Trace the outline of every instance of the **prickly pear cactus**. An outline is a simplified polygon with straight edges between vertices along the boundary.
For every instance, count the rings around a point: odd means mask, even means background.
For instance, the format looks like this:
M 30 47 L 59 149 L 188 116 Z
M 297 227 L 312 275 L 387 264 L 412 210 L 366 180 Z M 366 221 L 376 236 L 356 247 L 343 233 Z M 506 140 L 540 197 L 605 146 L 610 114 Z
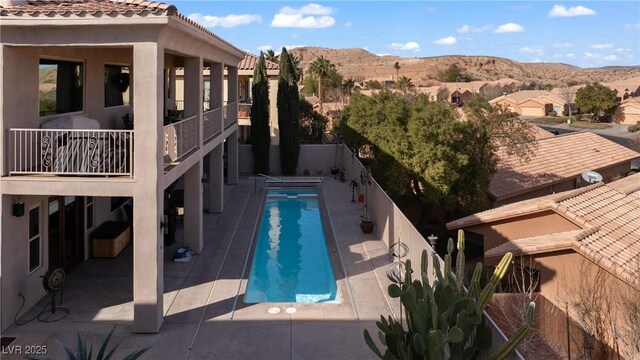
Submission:
M 429 276 L 429 263 L 426 249 L 421 255 L 419 279 L 412 279 L 412 262 L 406 259 L 404 280 L 399 284 L 391 284 L 388 288 L 388 292 L 391 297 L 400 299 L 404 312 L 403 322 L 384 316 L 376 323 L 379 329 L 379 339 L 386 348 L 382 351 L 377 347 L 368 331 L 364 331 L 365 342 L 374 353 L 383 360 L 392 359 L 410 360 L 419 359 L 430 360 L 453 359 L 474 359 L 481 350 L 488 348 L 491 344 L 491 329 L 483 323 L 483 314 L 498 284 L 505 274 L 511 262 L 513 255 L 509 252 L 503 257 L 486 286 L 480 289 L 480 275 L 483 264 L 477 264 L 469 285 L 469 290 L 465 291 L 463 284 L 464 268 L 464 234 L 460 229 L 457 244 L 458 252 L 454 276 L 452 267 L 453 239 L 449 240 L 444 261 L 444 275 L 440 269 L 438 255 L 433 253 L 433 265 L 436 275 L 432 286 Z M 529 321 L 491 358 L 495 360 L 505 359 L 526 336 L 531 326 L 534 309 L 533 302 L 529 308 Z

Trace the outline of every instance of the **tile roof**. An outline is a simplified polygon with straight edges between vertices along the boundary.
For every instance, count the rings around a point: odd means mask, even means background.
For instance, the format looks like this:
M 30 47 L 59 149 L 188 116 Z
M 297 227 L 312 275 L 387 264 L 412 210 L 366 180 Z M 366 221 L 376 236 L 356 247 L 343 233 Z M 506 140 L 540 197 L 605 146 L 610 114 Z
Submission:
M 640 157 L 639 153 L 593 133 L 585 131 L 551 137 L 539 140 L 529 162 L 524 162 L 519 156 L 507 154 L 506 148 L 499 148 L 496 153 L 496 172 L 491 179 L 489 189 L 490 196 L 497 200 L 502 200 L 568 179 L 573 178 L 585 171 L 591 170 L 595 171 Z
M 238 65 L 238 70 L 254 70 L 254 69 L 259 58 L 259 56 L 246 52 L 244 58 Z M 279 64 L 268 60 L 265 60 L 266 70 L 279 70 Z
M 71 16 L 100 18 L 121 16 L 128 17 L 132 15 L 143 16 L 170 16 L 195 28 L 221 41 L 235 50 L 240 50 L 205 27 L 178 12 L 176 6 L 161 2 L 138 0 L 24 0 L 13 6 L 0 6 L 0 16 L 11 18 L 51 18 L 58 17 L 67 18 Z
M 485 257 L 501 257 L 509 251 L 515 256 L 522 255 L 527 255 L 572 249 L 572 243 L 580 238 L 587 232 L 591 233 L 595 230 L 590 229 L 584 230 L 580 229 L 578 230 L 573 230 L 551 234 L 517 239 L 508 241 L 485 252 Z
M 486 256 L 499 256 L 507 251 L 513 251 L 519 254 L 555 251 L 566 249 L 571 248 L 636 288 L 640 290 L 640 173 L 606 184 L 600 183 L 574 190 L 511 204 L 502 207 L 479 213 L 448 223 L 446 228 L 455 229 L 481 223 L 487 223 L 539 212 L 551 210 L 578 225 L 582 230 L 568 231 L 514 240 L 487 251 Z
M 506 100 L 510 100 L 518 104 L 522 102 L 533 98 L 537 98 L 541 96 L 549 94 L 549 91 L 537 90 L 522 90 L 519 91 L 500 96 L 491 100 L 490 103 L 494 103 L 501 100 L 505 99 Z
M 9 7 L 0 7 L 0 16 L 21 16 L 38 17 L 67 16 L 71 15 L 82 16 L 91 16 L 98 17 L 102 16 L 127 15 L 172 15 L 177 14 L 177 8 L 172 5 L 160 2 L 154 2 L 138 0 L 30 0 L 26 5 L 16 5 Z

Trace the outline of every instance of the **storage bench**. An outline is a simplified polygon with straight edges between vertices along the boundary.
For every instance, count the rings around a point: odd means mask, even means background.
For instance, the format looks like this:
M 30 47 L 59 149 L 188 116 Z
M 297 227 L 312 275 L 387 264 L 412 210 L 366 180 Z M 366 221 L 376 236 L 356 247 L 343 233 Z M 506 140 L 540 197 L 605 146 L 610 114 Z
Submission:
M 128 222 L 107 221 L 102 224 L 91 233 L 92 243 L 92 256 L 98 258 L 114 258 L 130 243 L 130 226 Z

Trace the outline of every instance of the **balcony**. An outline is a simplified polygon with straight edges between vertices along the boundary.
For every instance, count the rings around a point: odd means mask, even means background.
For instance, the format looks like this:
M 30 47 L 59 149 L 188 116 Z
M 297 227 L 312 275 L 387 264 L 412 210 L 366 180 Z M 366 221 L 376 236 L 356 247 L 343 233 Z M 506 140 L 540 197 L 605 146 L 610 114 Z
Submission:
M 225 130 L 237 122 L 237 119 L 238 107 L 236 102 L 229 102 L 223 106 L 223 116 L 224 128 Z
M 198 147 L 198 116 L 192 116 L 163 127 L 164 135 L 164 164 L 165 170 L 168 166 L 177 164 L 187 155 Z
M 124 176 L 133 177 L 133 130 L 86 130 L 64 129 L 10 129 L 9 140 L 10 144 L 9 175 L 76 175 L 99 176 Z
M 209 140 L 222 133 L 222 124 L 220 116 L 221 114 L 221 108 L 217 108 L 212 110 L 204 112 L 203 115 L 203 128 L 204 142 L 208 142 Z

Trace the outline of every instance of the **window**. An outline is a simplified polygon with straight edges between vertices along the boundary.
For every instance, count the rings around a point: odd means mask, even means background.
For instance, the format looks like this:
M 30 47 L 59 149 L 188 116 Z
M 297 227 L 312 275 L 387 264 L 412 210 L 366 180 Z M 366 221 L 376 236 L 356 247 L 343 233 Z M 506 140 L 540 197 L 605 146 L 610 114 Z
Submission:
M 115 211 L 123 205 L 129 198 L 127 197 L 111 197 L 111 212 L 113 212 Z
M 104 73 L 105 87 L 105 107 L 112 107 L 117 106 L 130 105 L 130 70 L 129 66 L 113 65 L 105 65 Z
M 29 238 L 28 242 L 29 250 L 29 259 L 28 263 L 29 273 L 31 273 L 37 269 L 40 265 L 40 258 L 41 260 L 40 251 L 41 248 L 40 243 L 40 207 L 35 207 L 29 211 L 29 227 L 28 234 Z
M 94 225 L 94 198 L 90 196 L 86 198 L 86 230 L 88 231 L 93 229 Z
M 83 107 L 83 64 L 78 62 L 44 59 L 40 59 L 39 68 L 39 108 L 40 116 L 82 111 Z

